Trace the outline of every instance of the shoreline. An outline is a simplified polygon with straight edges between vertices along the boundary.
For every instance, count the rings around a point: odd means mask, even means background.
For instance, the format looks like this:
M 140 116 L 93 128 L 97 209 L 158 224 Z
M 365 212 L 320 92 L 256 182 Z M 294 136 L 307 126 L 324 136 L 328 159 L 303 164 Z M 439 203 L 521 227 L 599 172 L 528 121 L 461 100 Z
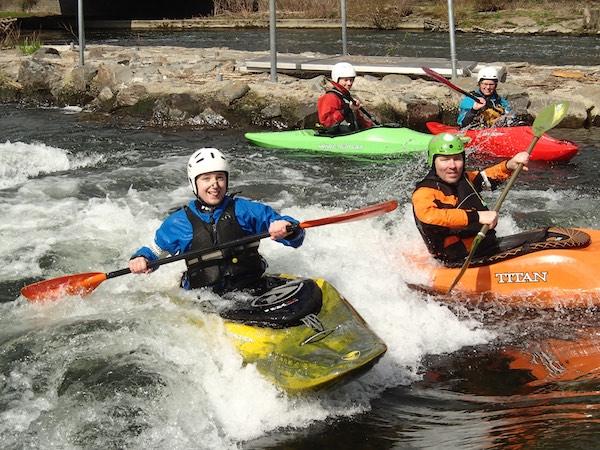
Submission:
M 323 92 L 324 74 L 315 72 L 310 74 L 278 73 L 278 83 L 271 82 L 269 72 L 247 72 L 243 70 L 245 61 L 268 55 L 266 51 L 238 51 L 225 48 L 191 48 L 160 46 L 125 47 L 95 44 L 86 47 L 86 65 L 80 68 L 77 47 L 65 45 L 43 47 L 31 56 L 24 56 L 16 49 L 0 51 L 0 102 L 5 103 L 18 102 L 34 106 L 79 106 L 92 117 L 99 120 L 158 127 L 182 127 L 212 129 L 237 128 L 247 130 L 313 128 L 316 121 L 316 101 Z M 509 99 L 517 116 L 530 122 L 546 104 L 567 100 L 571 103 L 568 115 L 560 125 L 564 128 L 587 128 L 600 125 L 600 66 L 543 66 L 524 63 L 507 63 L 508 79 L 499 85 L 499 93 Z M 352 92 L 383 123 L 394 122 L 421 131 L 428 120 L 454 124 L 460 96 L 443 84 L 420 77 L 392 74 L 358 76 Z M 474 78 L 461 78 L 455 82 L 466 91 L 475 87 Z
M 173 30 L 255 28 L 268 29 L 270 24 L 268 17 L 238 17 L 231 16 L 202 17 L 178 19 L 142 19 L 120 20 L 87 19 L 85 23 L 85 29 L 149 30 Z M 479 25 L 469 26 L 461 26 L 459 22 L 455 27 L 455 33 L 475 33 L 539 35 L 586 35 L 591 36 L 600 35 L 600 29 L 586 29 L 583 18 L 577 18 L 560 23 L 540 24 L 522 18 L 496 23 L 492 26 Z M 347 28 L 352 29 L 390 30 L 424 32 L 448 32 L 448 21 L 424 16 L 409 17 L 382 26 L 363 20 L 347 20 Z M 77 29 L 77 17 L 52 15 L 54 16 L 35 16 L 18 18 L 17 23 L 22 27 L 29 30 L 47 26 L 53 29 L 65 29 L 65 23 Z M 341 29 L 341 20 L 321 19 L 277 18 L 276 28 L 301 29 Z

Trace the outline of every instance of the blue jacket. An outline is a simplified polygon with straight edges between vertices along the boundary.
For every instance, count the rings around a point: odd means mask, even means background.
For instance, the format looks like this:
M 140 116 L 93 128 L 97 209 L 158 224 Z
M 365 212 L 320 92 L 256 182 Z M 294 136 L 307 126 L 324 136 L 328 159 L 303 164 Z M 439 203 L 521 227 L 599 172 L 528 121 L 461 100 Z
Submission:
M 485 110 L 485 107 L 477 111 L 473 110 L 473 106 L 476 102 L 471 98 L 466 96 L 461 99 L 459 106 L 459 113 L 457 119 L 457 123 L 460 127 L 464 127 L 470 124 L 476 115 Z M 495 92 L 490 96 L 486 98 L 482 92 L 478 89 L 471 93 L 476 97 L 481 97 L 491 102 L 493 106 L 500 106 L 504 109 L 505 113 L 510 113 L 512 110 L 510 104 L 506 98 L 500 96 Z
M 228 204 L 233 201 L 237 219 L 242 229 L 250 235 L 259 234 L 267 231 L 271 223 L 277 220 L 286 220 L 292 223 L 299 223 L 296 219 L 278 214 L 274 209 L 265 204 L 240 197 L 234 197 L 226 196 L 223 202 L 211 213 L 201 211 L 197 208 L 195 199 L 187 203 L 190 210 L 206 223 L 210 223 L 212 214 L 215 223 L 219 219 Z M 192 225 L 186 215 L 185 211 L 181 208 L 167 217 L 155 233 L 154 245 L 140 247 L 131 258 L 142 256 L 151 261 L 164 257 L 166 253 L 174 255 L 186 252 L 190 249 L 193 236 Z M 277 241 L 297 249 L 304 241 L 304 231 L 300 230 L 290 240 L 284 239 Z

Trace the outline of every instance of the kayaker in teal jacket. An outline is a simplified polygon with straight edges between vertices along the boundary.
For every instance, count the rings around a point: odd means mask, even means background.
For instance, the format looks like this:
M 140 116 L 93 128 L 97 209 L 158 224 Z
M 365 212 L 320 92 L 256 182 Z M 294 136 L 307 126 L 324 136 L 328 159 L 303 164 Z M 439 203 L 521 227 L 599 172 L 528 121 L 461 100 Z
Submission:
M 478 89 L 470 93 L 479 99 L 479 102 L 467 96 L 463 97 L 459 105 L 459 112 L 457 120 L 458 125 L 462 128 L 467 127 L 490 127 L 497 123 L 499 119 L 511 113 L 511 107 L 509 101 L 498 94 L 496 90 L 499 79 L 497 68 L 490 66 L 484 66 L 478 73 Z
M 190 157 L 187 170 L 189 181 L 196 198 L 166 218 L 155 234 L 154 243 L 137 250 L 128 263 L 132 273 L 146 273 L 152 271 L 151 262 L 168 255 L 175 255 L 193 250 L 206 249 L 251 235 L 269 232 L 271 238 L 287 246 L 300 247 L 304 238 L 304 231 L 293 226 L 299 222 L 288 216 L 282 216 L 266 204 L 228 194 L 229 168 L 226 158 L 219 150 L 212 148 L 201 148 Z M 186 258 L 187 271 L 182 275 L 181 286 L 187 289 L 210 287 L 218 293 L 234 290 L 251 288 L 259 284 L 267 266 L 265 261 L 258 251 L 259 241 L 228 250 L 215 251 L 211 259 Z

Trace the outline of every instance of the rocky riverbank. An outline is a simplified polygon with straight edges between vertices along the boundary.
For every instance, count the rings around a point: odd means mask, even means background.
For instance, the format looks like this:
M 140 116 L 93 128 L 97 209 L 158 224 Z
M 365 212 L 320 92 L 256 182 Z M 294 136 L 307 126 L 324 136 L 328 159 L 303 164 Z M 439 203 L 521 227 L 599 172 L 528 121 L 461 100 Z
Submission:
M 94 119 L 161 127 L 238 128 L 289 128 L 312 127 L 316 121 L 315 107 L 318 96 L 322 94 L 324 77 L 315 73 L 309 79 L 280 74 L 277 83 L 270 82 L 269 73 L 250 73 L 243 71 L 244 61 L 266 55 L 266 52 L 242 52 L 222 48 L 192 49 L 177 47 L 140 47 L 132 48 L 104 45 L 89 45 L 86 50 L 86 65 L 80 68 L 78 49 L 67 46 L 44 47 L 31 56 L 23 56 L 18 49 L 0 50 L 0 101 L 61 106 L 78 104 Z M 507 82 L 500 84 L 499 91 L 511 101 L 517 114 L 530 121 L 542 107 L 549 103 L 567 100 L 571 102 L 570 112 L 560 126 L 573 128 L 600 126 L 600 66 L 534 66 L 524 63 L 506 64 L 508 72 Z M 425 121 L 440 120 L 450 123 L 455 119 L 459 95 L 439 83 L 425 79 L 396 75 L 377 77 L 366 75 L 357 77 L 353 92 L 382 122 L 396 122 L 421 130 Z M 476 83 L 473 78 L 464 78 L 455 83 L 470 91 Z

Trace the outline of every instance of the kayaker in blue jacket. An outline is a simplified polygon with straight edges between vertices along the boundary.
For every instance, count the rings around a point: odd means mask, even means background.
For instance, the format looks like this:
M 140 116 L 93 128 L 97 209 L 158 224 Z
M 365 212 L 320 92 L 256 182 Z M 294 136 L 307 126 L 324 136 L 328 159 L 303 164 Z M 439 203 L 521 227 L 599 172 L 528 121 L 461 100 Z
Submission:
M 305 232 L 299 228 L 291 229 L 298 221 L 288 216 L 282 216 L 268 205 L 233 195 L 228 195 L 229 169 L 226 158 L 219 150 L 212 148 L 201 148 L 190 157 L 187 168 L 188 178 L 196 198 L 180 209 L 168 216 L 155 233 L 154 243 L 137 250 L 128 263 L 132 273 L 147 273 L 152 270 L 150 262 L 168 255 L 174 255 L 193 250 L 204 249 L 252 235 L 269 232 L 272 239 L 295 248 L 302 244 Z M 186 259 L 187 271 L 182 275 L 181 286 L 186 289 L 209 287 L 220 293 L 233 290 L 250 288 L 259 283 L 268 264 L 258 252 L 259 240 L 250 244 L 232 249 L 216 251 L 210 257 Z
M 478 73 L 478 89 L 470 93 L 479 99 L 479 102 L 467 96 L 463 97 L 459 105 L 459 112 L 457 120 L 458 125 L 462 128 L 467 127 L 471 128 L 480 127 L 490 127 L 497 123 L 499 119 L 511 113 L 511 108 L 510 104 L 506 98 L 500 96 L 496 91 L 499 79 L 498 70 L 492 66 L 483 66 Z

